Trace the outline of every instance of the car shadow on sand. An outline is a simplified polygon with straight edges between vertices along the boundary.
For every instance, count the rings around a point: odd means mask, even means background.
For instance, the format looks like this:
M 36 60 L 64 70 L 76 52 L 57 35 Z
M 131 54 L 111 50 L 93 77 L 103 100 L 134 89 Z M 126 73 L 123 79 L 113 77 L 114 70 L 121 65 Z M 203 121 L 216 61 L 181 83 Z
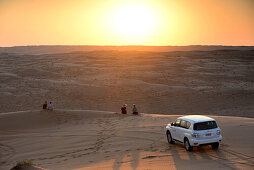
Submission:
M 229 149 L 222 145 L 219 149 L 216 150 L 212 149 L 212 147 L 208 145 L 206 146 L 202 146 L 194 148 L 192 152 L 187 152 L 183 146 L 183 145 L 176 143 L 173 145 L 169 146 L 169 152 L 171 152 L 175 164 L 175 168 L 180 170 L 181 169 L 204 169 L 204 167 L 210 168 L 213 169 L 235 169 L 250 168 L 254 165 L 252 163 L 238 155 L 230 154 L 225 150 Z

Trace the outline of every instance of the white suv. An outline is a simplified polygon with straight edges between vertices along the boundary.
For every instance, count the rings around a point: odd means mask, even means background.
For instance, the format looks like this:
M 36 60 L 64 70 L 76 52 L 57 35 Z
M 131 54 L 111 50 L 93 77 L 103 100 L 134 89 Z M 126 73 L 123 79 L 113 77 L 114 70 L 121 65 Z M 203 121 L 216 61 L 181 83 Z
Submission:
M 211 145 L 213 149 L 217 149 L 222 139 L 221 132 L 220 128 L 217 125 L 215 120 L 211 118 L 206 116 L 195 115 L 191 115 L 189 116 L 185 116 L 177 118 L 174 122 L 167 125 L 166 127 L 166 131 L 167 139 L 169 143 L 174 143 L 174 141 L 179 141 L 177 142 L 183 143 L 187 151 L 192 151 L 193 147 L 193 146 L 206 145 Z

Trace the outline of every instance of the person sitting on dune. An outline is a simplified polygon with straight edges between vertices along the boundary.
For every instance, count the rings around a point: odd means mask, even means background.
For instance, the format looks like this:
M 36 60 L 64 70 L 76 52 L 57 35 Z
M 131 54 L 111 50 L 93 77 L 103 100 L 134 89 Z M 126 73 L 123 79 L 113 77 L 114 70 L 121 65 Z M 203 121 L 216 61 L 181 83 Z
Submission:
M 122 115 L 123 114 L 127 114 L 127 107 L 126 109 L 127 104 L 124 104 L 121 108 Z
M 43 105 L 43 110 L 47 109 L 47 101 L 45 101 L 45 103 Z
M 53 105 L 51 101 L 48 106 L 48 110 L 53 110 Z
M 138 114 L 138 110 L 135 104 L 133 104 L 133 109 L 132 110 L 134 115 L 137 115 Z

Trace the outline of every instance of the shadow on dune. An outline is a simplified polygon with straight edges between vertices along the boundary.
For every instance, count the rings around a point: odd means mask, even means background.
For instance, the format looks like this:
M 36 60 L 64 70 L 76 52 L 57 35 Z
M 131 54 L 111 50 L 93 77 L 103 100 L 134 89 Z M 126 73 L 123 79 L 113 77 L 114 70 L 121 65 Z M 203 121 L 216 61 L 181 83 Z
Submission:
M 238 163 L 237 161 L 233 161 L 228 159 L 228 157 L 232 157 L 230 155 L 226 156 L 223 148 L 217 150 L 213 150 L 210 146 L 203 146 L 196 148 L 191 152 L 187 152 L 183 146 L 179 144 L 176 144 L 172 146 L 171 145 L 169 150 L 172 154 L 172 158 L 173 158 L 175 164 L 175 168 L 179 170 L 184 169 L 186 169 L 186 167 L 191 167 L 197 169 L 204 169 L 204 167 L 212 167 L 209 165 L 213 165 L 213 167 L 217 169 L 221 169 L 223 166 L 223 169 L 240 169 L 234 164 Z

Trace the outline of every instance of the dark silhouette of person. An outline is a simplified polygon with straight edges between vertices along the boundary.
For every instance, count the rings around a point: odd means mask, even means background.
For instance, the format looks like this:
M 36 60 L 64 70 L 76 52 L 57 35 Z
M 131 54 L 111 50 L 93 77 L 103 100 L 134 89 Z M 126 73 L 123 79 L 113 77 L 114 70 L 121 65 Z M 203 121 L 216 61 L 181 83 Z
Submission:
M 45 103 L 43 105 L 43 110 L 47 109 L 47 101 L 45 101 Z
M 124 104 L 121 108 L 121 113 L 123 114 L 127 114 L 127 107 L 126 109 L 127 104 Z
M 132 111 L 133 109 L 133 114 L 136 115 L 138 114 L 138 110 L 135 104 L 133 104 L 133 108 Z

